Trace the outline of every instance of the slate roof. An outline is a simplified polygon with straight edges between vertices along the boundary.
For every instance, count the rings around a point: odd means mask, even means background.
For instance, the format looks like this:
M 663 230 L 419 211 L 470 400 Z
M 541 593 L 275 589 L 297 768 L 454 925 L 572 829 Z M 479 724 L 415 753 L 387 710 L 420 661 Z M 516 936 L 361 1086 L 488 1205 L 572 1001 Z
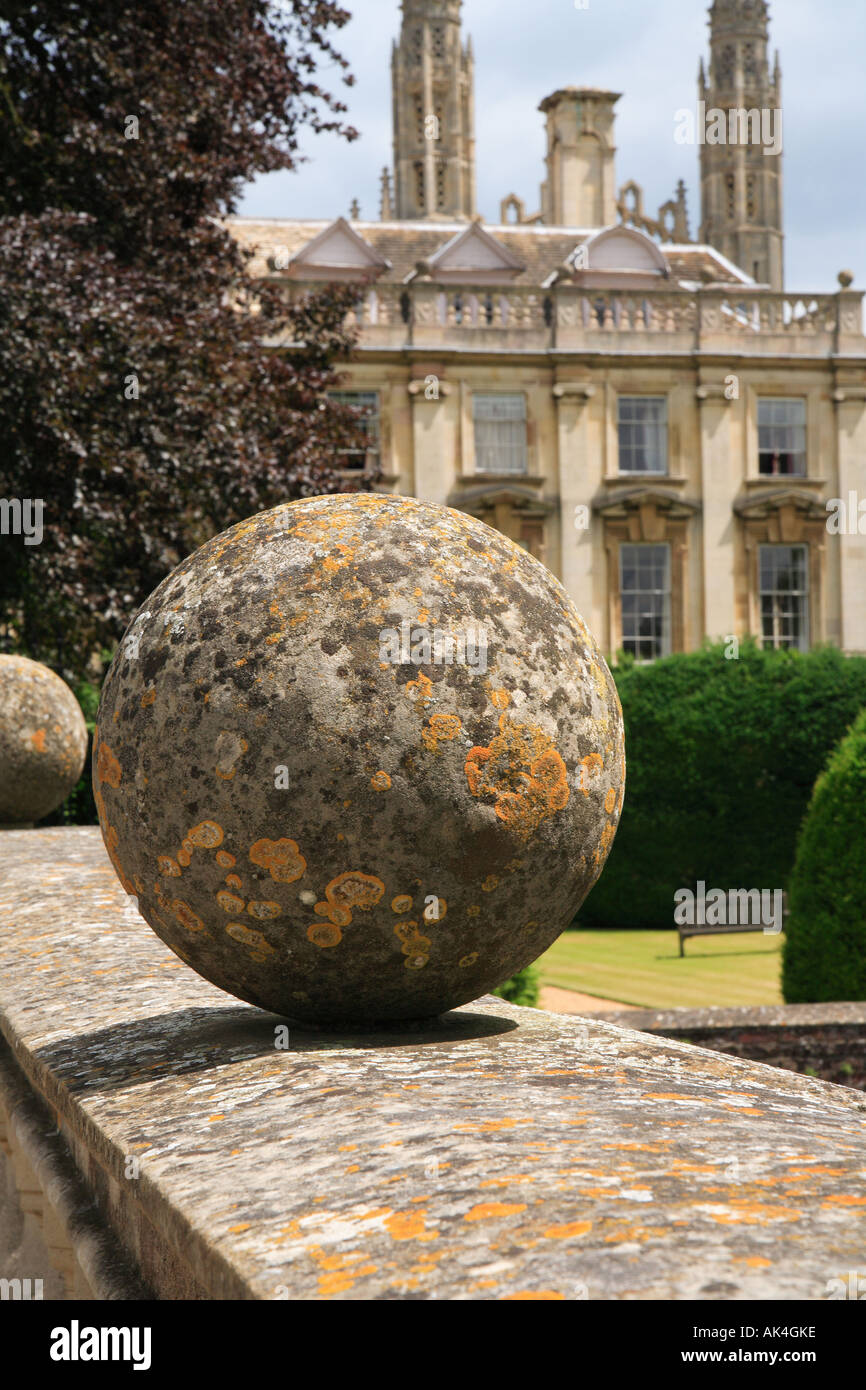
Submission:
M 391 263 L 391 268 L 380 277 L 383 283 L 402 283 L 420 261 L 429 259 L 468 224 L 464 221 L 445 222 L 407 221 L 374 222 L 347 220 L 351 228 Z M 541 285 L 565 260 L 575 247 L 598 230 L 511 224 L 501 225 L 483 223 L 484 229 L 522 262 L 525 268 L 509 282 L 518 285 Z M 291 259 L 312 239 L 333 224 L 335 219 L 298 220 L 231 218 L 227 225 L 240 244 L 256 251 L 250 268 L 253 275 L 271 274 L 267 260 L 279 247 L 285 247 Z M 714 249 L 702 244 L 676 245 L 668 243 L 659 247 L 672 271 L 671 287 L 681 283 L 753 284 L 753 279 Z

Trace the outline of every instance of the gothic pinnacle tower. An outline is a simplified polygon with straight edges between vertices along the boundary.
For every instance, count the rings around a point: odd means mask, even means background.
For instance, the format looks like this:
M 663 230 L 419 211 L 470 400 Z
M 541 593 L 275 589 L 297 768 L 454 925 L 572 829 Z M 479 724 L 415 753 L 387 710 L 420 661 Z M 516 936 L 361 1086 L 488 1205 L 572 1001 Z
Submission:
M 771 75 L 768 58 L 768 6 L 765 0 L 714 0 L 710 10 L 710 64 L 708 81 L 701 61 L 699 73 L 699 97 L 707 120 L 706 141 L 700 147 L 702 225 L 701 238 L 757 279 L 781 291 L 784 287 L 781 149 L 774 150 L 755 132 L 773 127 L 781 133 L 781 75 L 777 53 Z M 713 113 L 723 112 L 727 137 L 714 143 Z M 739 136 L 730 138 L 736 120 Z
M 471 220 L 475 213 L 473 56 L 470 39 L 464 47 L 461 37 L 461 0 L 402 0 L 402 24 L 399 42 L 393 44 L 392 67 L 395 212 L 398 219 Z

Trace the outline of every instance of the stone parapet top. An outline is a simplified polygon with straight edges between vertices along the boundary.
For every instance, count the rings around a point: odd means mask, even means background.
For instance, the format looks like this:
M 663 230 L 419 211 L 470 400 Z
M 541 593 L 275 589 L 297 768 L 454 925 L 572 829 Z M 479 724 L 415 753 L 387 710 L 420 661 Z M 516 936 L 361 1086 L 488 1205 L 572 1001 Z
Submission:
M 282 1020 L 228 998 L 184 967 L 128 905 L 94 828 L 13 831 L 0 835 L 0 1025 L 13 1061 L 35 1095 L 52 1109 L 82 1177 L 148 1286 L 166 1298 L 715 1299 L 824 1299 L 828 1282 L 862 1266 L 866 1104 L 857 1092 L 662 1038 L 596 1020 L 521 1009 L 491 997 L 454 1011 L 435 1026 L 365 1034 L 288 1026 L 288 1050 L 275 1047 Z
M 866 1028 L 866 1002 L 844 1002 L 751 1006 L 711 1006 L 698 1008 L 646 1009 L 621 1011 L 605 1011 L 603 1019 L 643 1031 L 688 1032 L 699 1030 L 742 1028 L 799 1028 L 806 1029 L 832 1026 Z

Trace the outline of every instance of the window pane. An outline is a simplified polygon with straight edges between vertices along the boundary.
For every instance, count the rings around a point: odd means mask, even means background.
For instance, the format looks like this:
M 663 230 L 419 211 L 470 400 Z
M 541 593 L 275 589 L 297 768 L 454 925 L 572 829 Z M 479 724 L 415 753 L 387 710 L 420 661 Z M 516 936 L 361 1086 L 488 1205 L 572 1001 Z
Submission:
M 378 467 L 380 434 L 379 429 L 379 392 L 359 391 L 335 391 L 327 392 L 329 398 L 341 404 L 356 409 L 360 417 L 359 423 L 368 440 L 368 450 L 339 450 L 337 461 L 340 468 L 358 471 L 366 469 L 369 458 L 374 467 Z
M 524 395 L 474 394 L 473 399 L 473 412 L 475 439 L 475 463 L 477 472 L 512 473 L 527 473 L 526 404 Z
M 765 647 L 807 649 L 809 643 L 807 546 L 768 545 L 760 547 L 759 561 L 761 628 L 762 643 Z
M 802 399 L 761 398 L 758 403 L 758 419 L 759 473 L 767 475 L 806 475 L 806 402 Z
M 637 661 L 649 661 L 670 652 L 670 550 L 668 545 L 625 544 L 620 547 L 622 630 L 622 645 L 624 650 L 632 653 Z
M 618 397 L 619 472 L 667 473 L 667 402 L 665 398 L 640 397 Z

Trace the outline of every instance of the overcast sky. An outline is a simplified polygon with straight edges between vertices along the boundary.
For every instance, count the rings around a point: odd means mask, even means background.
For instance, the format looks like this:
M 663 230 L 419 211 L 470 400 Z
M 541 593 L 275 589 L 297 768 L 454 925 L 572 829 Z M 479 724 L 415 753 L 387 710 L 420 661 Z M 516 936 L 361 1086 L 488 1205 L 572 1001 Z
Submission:
M 691 234 L 697 235 L 700 219 L 697 149 L 674 142 L 675 111 L 696 106 L 698 57 L 708 55 L 707 0 L 589 0 L 587 9 L 577 9 L 574 0 L 463 0 L 463 35 L 472 34 L 475 53 L 477 208 L 488 221 L 499 221 L 499 200 L 513 190 L 524 200 L 529 213 L 538 210 L 545 144 L 539 100 L 563 85 L 601 86 L 623 93 L 617 107 L 616 184 L 634 179 L 644 187 L 644 209 L 652 216 L 682 177 L 686 182 Z M 866 285 L 866 2 L 858 0 L 771 0 L 770 51 L 780 50 L 783 83 L 786 286 L 789 290 L 835 291 L 839 269 L 853 270 L 857 288 Z M 391 162 L 390 48 L 400 28 L 399 0 L 341 0 L 354 18 L 336 37 L 336 45 L 349 60 L 357 85 L 341 89 L 361 138 L 349 146 L 335 137 L 307 135 L 302 148 L 310 160 L 298 172 L 267 175 L 249 187 L 239 210 L 242 215 L 268 217 L 337 217 L 358 197 L 363 218 L 378 219 L 380 171 Z

